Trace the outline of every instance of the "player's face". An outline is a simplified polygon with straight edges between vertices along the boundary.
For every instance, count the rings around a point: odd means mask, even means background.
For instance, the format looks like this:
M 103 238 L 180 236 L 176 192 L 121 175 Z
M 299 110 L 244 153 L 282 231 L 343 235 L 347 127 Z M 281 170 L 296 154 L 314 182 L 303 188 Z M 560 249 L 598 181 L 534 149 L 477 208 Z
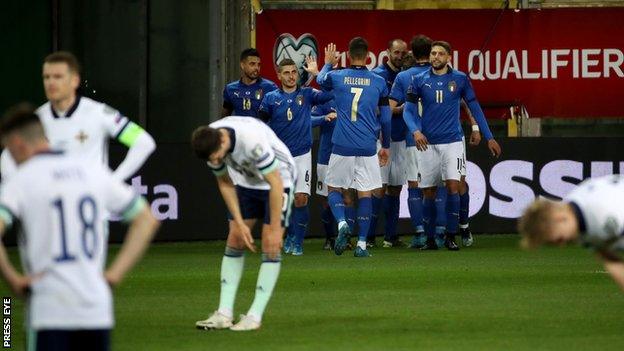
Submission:
M 58 63 L 44 63 L 43 68 L 43 83 L 46 96 L 49 101 L 61 101 L 75 96 L 80 80 L 80 78 L 78 74 L 71 71 L 66 63 L 60 62 Z
M 283 66 L 278 74 L 278 78 L 282 84 L 283 88 L 292 88 L 296 87 L 298 79 L 299 79 L 297 66 L 293 65 L 286 65 L 288 66 Z
M 402 67 L 403 60 L 407 54 L 407 46 L 405 42 L 399 41 L 394 41 L 392 47 L 387 50 L 388 54 L 388 58 L 390 62 L 394 67 L 398 68 Z
M 255 56 L 248 56 L 246 59 L 240 62 L 240 66 L 241 70 L 246 77 L 251 80 L 256 80 L 259 76 L 261 64 L 260 66 L 260 58 Z
M 575 216 L 572 211 L 567 208 L 563 204 L 552 211 L 550 216 L 551 228 L 546 239 L 548 243 L 555 245 L 562 245 L 576 239 L 578 231 L 578 223 Z
M 448 53 L 444 47 L 440 46 L 433 46 L 430 53 L 430 62 L 433 68 L 437 70 L 444 68 L 448 63 L 450 59 L 450 53 Z

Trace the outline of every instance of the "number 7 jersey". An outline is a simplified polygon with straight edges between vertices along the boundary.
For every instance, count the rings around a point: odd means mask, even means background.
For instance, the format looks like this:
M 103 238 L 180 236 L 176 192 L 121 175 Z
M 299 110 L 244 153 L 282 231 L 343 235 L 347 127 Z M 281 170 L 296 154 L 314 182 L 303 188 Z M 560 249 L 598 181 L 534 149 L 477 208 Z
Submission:
M 21 233 L 18 239 L 24 271 L 36 277 L 31 287 L 29 326 L 34 329 L 74 329 L 78 328 L 107 329 L 112 327 L 113 321 L 111 292 L 103 276 L 103 268 L 106 255 L 106 238 L 102 229 L 108 212 L 120 214 L 127 218 L 133 218 L 143 206 L 143 200 L 135 194 L 129 186 L 114 178 L 108 169 L 97 163 L 85 163 L 82 158 L 57 152 L 47 152 L 36 155 L 21 165 L 15 174 L 3 184 L 0 193 L 0 215 L 7 226 L 19 220 L 21 224 Z

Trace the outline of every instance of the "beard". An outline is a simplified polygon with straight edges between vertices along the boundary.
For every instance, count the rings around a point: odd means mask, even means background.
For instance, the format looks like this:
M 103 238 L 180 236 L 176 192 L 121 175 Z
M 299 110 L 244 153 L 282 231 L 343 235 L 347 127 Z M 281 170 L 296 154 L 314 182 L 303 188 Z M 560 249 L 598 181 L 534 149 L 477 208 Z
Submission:
M 442 63 L 444 62 L 440 62 L 438 63 L 432 63 L 432 67 L 437 70 L 443 69 L 447 64 L 446 62 Z

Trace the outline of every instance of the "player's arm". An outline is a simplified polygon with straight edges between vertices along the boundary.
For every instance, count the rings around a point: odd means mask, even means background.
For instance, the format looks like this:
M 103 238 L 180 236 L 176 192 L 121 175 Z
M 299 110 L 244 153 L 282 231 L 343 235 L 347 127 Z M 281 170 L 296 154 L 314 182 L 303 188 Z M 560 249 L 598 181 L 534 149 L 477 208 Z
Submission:
M 156 143 L 150 134 L 137 124 L 131 121 L 130 120 L 117 135 L 117 140 L 129 148 L 125 158 L 112 174 L 118 179 L 123 180 L 127 180 L 139 170 L 148 158 L 156 149 Z
M 278 256 L 280 252 L 280 247 L 282 228 L 282 209 L 284 205 L 284 191 L 283 182 L 278 167 L 266 173 L 263 172 L 264 178 L 270 186 L 269 195 L 270 228 L 272 235 L 268 238 L 264 239 L 269 241 L 268 245 L 269 251 L 265 251 L 269 256 L 270 258 L 274 258 Z
M 262 100 L 258 110 L 257 115 L 258 118 L 266 123 L 271 119 L 271 111 L 272 104 L 269 100 L 271 98 L 267 95 L 265 95 Z
M 501 148 L 494 138 L 490 130 L 486 119 L 477 99 L 471 84 L 467 77 L 465 77 L 465 82 L 464 89 L 462 89 L 462 97 L 467 105 L 472 115 L 475 119 L 480 129 L 488 143 L 488 147 L 494 157 L 498 157 L 501 153 Z
M 624 291 L 624 262 L 618 257 L 614 254 L 605 250 L 599 250 L 597 253 L 599 260 L 601 260 L 605 268 L 622 291 Z
M 317 83 L 325 90 L 332 90 L 331 77 L 329 73 L 337 63 L 336 50 L 336 46 L 334 43 L 330 43 L 325 49 L 325 63 L 322 69 L 317 76 Z
M 479 144 L 481 140 L 481 135 L 479 127 L 476 121 L 466 103 L 463 99 L 461 101 L 461 105 L 469 120 L 469 121 L 471 128 L 471 132 L 469 140 L 469 144 L 473 146 L 475 146 Z
M 118 285 L 126 275 L 129 270 L 132 269 L 144 254 L 153 238 L 160 225 L 159 221 L 153 216 L 147 202 L 141 197 L 135 197 L 127 208 L 122 214 L 124 220 L 130 222 L 130 224 L 120 251 L 110 266 L 105 273 L 105 277 L 108 283 L 112 286 Z
M 389 105 L 391 109 L 392 113 L 392 118 L 402 118 L 403 111 L 404 107 L 404 104 L 399 105 L 397 101 L 391 98 L 389 100 Z
M 32 280 L 31 278 L 23 275 L 17 271 L 9 259 L 6 249 L 2 240 L 4 234 L 12 225 L 14 216 L 8 208 L 0 205 L 0 272 L 2 277 L 9 286 L 13 293 L 20 297 L 24 296 L 28 290 Z
M 421 119 L 418 115 L 418 96 L 413 88 L 413 83 L 409 88 L 404 105 L 403 118 L 409 130 L 415 141 L 417 149 L 422 151 L 426 150 L 428 142 L 426 138 L 422 132 L 422 128 Z
M 222 107 L 221 116 L 222 117 L 230 116 L 232 114 L 233 110 L 233 104 L 231 100 L 227 91 L 227 88 L 224 88 L 223 93 L 223 103 Z

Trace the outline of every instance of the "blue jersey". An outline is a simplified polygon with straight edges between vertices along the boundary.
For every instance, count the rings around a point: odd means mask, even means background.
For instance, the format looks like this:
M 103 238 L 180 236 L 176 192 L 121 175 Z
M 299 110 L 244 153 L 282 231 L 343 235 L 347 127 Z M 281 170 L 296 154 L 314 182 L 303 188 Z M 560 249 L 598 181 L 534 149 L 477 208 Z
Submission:
M 487 141 L 493 138 L 484 115 L 478 102 L 468 77 L 462 72 L 449 68 L 447 73 L 442 75 L 435 75 L 431 69 L 415 77 L 409 87 L 404 110 L 404 118 L 411 133 L 419 130 L 427 137 L 429 144 L 444 144 L 461 141 L 463 136 L 460 123 L 460 101 L 464 99 Z M 418 118 L 417 105 L 418 98 L 422 100 L 423 114 L 422 118 Z
M 336 112 L 333 100 L 322 105 L 314 106 L 312 110 L 312 127 L 320 127 L 320 132 L 319 147 L 317 157 L 317 164 L 328 165 L 332 147 L 332 138 L 334 129 L 336 124 L 336 120 L 328 121 L 324 120 L 326 115 L 332 112 Z
M 381 115 L 382 139 L 384 149 L 389 147 L 391 127 L 391 113 L 388 104 L 388 90 L 384 79 L 368 70 L 365 66 L 358 66 L 332 71 L 331 64 L 325 64 L 316 81 L 325 89 L 333 91 L 337 115 L 337 120 L 332 139 L 332 153 L 344 156 L 372 156 L 376 154 L 376 144 L 380 126 L 377 114 L 378 107 Z
M 312 106 L 324 103 L 334 98 L 331 93 L 324 92 L 308 87 L 298 89 L 291 93 L 287 93 L 280 89 L 275 90 L 266 94 L 259 108 L 258 117 L 264 120 L 289 149 L 293 157 L 305 154 L 310 151 L 312 143 L 311 118 L 311 110 Z
M 416 65 L 404 71 L 398 73 L 390 90 L 389 99 L 395 100 L 399 106 L 405 102 L 405 100 L 409 86 L 413 78 L 414 77 L 430 69 L 430 63 L 417 63 Z M 411 133 L 408 137 L 406 134 L 406 147 L 414 147 L 415 143 Z M 409 132 L 405 124 L 405 131 L 407 135 Z
M 246 85 L 240 80 L 232 82 L 226 85 L 223 91 L 223 106 L 224 108 L 232 111 L 231 115 L 257 117 L 257 112 L 261 102 L 265 94 L 278 88 L 274 82 L 263 78 L 258 78 L 256 82 L 250 85 Z
M 392 141 L 396 142 L 405 140 L 406 138 L 407 127 L 402 117 L 402 113 L 392 114 L 391 127 L 391 135 Z M 397 75 L 400 71 L 394 71 L 386 62 L 371 71 L 381 76 L 381 77 L 385 79 L 389 92 L 392 87 Z

